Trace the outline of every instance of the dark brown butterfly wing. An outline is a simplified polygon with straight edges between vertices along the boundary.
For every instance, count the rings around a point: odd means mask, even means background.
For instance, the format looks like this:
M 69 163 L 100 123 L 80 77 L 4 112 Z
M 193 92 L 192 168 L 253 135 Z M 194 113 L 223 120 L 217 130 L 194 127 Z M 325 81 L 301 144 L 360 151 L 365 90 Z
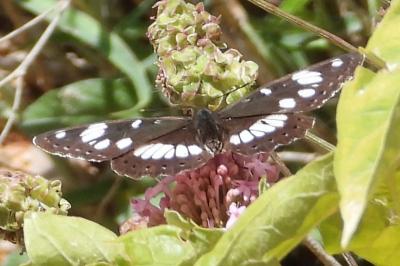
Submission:
M 248 155 L 254 154 L 258 152 L 269 152 L 275 149 L 279 145 L 285 145 L 290 143 L 297 139 L 304 137 L 306 131 L 313 126 L 314 118 L 299 114 L 290 113 L 286 114 L 274 114 L 263 116 L 257 116 L 242 118 L 234 118 L 223 121 L 224 126 L 229 133 L 229 139 L 226 140 L 225 146 L 230 148 L 233 151 Z
M 103 122 L 70 128 L 47 132 L 35 137 L 33 142 L 42 149 L 49 153 L 61 156 L 99 162 L 110 160 L 137 148 L 151 140 L 183 127 L 190 122 L 190 118 L 170 117 L 162 118 L 144 118 L 127 120 Z
M 138 147 L 134 150 L 112 160 L 111 165 L 112 169 L 120 175 L 124 175 L 134 177 L 139 177 L 144 175 L 155 176 L 162 174 L 173 174 L 185 169 L 198 167 L 212 157 L 196 140 L 195 131 L 192 124 L 186 126 L 157 138 L 155 138 L 151 141 Z
M 361 55 L 354 53 L 350 53 L 314 65 L 300 71 L 285 76 L 261 87 L 240 101 L 228 107 L 220 112 L 220 117 L 224 118 L 233 117 L 243 117 L 266 114 L 279 113 L 290 113 L 311 111 L 320 107 L 338 92 L 345 81 L 351 78 L 356 67 L 361 64 L 363 59 Z

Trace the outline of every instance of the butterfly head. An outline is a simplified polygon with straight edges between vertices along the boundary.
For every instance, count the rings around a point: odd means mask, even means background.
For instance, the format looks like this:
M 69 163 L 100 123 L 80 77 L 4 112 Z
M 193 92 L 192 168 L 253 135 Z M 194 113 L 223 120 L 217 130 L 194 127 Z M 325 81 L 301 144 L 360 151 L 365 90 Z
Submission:
M 204 148 L 212 154 L 217 154 L 222 152 L 224 144 L 225 131 L 222 127 L 220 122 L 216 115 L 211 111 L 207 109 L 201 109 L 194 113 L 193 119 L 194 123 L 194 126 L 196 130 L 196 137 L 199 142 L 203 144 Z

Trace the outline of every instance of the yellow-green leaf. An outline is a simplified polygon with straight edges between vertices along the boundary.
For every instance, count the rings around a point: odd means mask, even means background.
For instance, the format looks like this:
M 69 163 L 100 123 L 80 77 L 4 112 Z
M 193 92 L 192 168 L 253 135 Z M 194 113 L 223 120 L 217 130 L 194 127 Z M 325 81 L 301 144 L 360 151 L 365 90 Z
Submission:
M 266 191 L 253 203 L 249 207 L 232 228 L 221 237 L 213 249 L 198 260 L 195 265 L 240 265 L 245 262 L 257 265 L 275 260 L 280 260 L 309 233 L 309 231 L 327 217 L 337 210 L 338 197 L 334 181 L 332 165 L 332 156 L 331 154 L 309 164 L 292 177 L 283 180 Z
M 335 163 L 334 167 L 341 199 L 340 204 L 341 213 L 344 221 L 344 228 L 342 238 L 342 246 L 347 246 L 353 234 L 356 230 L 365 208 L 376 186 L 395 171 L 400 159 L 400 86 L 400 70 L 392 72 L 383 71 L 377 74 L 360 68 L 357 72 L 357 79 L 347 86 L 343 92 L 339 103 L 337 116 L 338 124 L 338 146 L 335 155 Z
M 116 235 L 107 229 L 91 221 L 82 218 L 62 216 L 40 213 L 34 213 L 24 219 L 24 237 L 26 249 L 29 257 L 33 265 L 56 265 L 61 266 L 80 265 L 84 265 L 92 263 L 108 263 L 113 262 L 117 252 L 115 247 L 111 248 L 112 243 L 117 239 Z

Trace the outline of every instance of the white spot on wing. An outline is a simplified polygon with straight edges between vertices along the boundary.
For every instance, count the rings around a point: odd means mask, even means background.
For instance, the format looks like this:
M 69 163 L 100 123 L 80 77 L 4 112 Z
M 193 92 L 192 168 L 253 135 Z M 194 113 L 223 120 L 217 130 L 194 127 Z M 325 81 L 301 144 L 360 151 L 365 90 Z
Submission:
M 272 93 L 271 89 L 267 88 L 262 88 L 260 91 L 260 93 L 266 95 L 267 96 L 271 94 Z
M 251 142 L 254 138 L 254 136 L 247 130 L 243 130 L 239 135 L 242 142 L 245 143 Z
M 251 130 L 250 128 L 251 135 L 252 134 L 257 137 L 263 137 L 265 134 L 265 132 L 255 130 Z
M 304 78 L 297 80 L 298 83 L 302 85 L 306 85 L 322 82 L 323 80 L 324 79 L 320 76 L 314 76 L 310 77 Z
M 133 154 L 134 154 L 134 156 L 138 157 L 148 149 L 154 145 L 155 144 L 148 144 L 150 145 L 146 145 L 142 146 L 135 150 Z
M 196 145 L 192 145 L 188 146 L 189 153 L 194 156 L 201 154 L 203 150 L 200 147 Z
M 162 143 L 158 143 L 156 144 L 155 144 L 151 147 L 142 153 L 141 156 L 142 159 L 146 160 L 152 157 L 155 152 L 164 145 Z
M 120 150 L 124 149 L 128 147 L 132 144 L 132 139 L 128 137 L 129 138 L 124 138 L 117 141 L 116 144 L 116 145 Z
M 143 120 L 139 119 L 137 120 L 136 120 L 131 124 L 132 128 L 136 129 L 139 128 L 142 123 L 142 121 Z
M 170 144 L 164 144 L 163 146 L 162 144 L 162 148 L 161 146 L 157 151 L 156 150 L 152 156 L 152 160 L 153 159 L 157 160 L 160 159 L 169 152 L 169 151 L 174 149 L 174 146 Z
M 334 67 L 341 67 L 339 66 L 343 65 L 344 62 L 339 58 L 335 58 L 337 59 L 332 60 L 331 66 Z
M 101 150 L 106 148 L 109 147 L 110 144 L 110 140 L 109 139 L 105 139 L 101 141 L 94 145 L 94 148 L 98 150 Z
M 279 106 L 283 108 L 294 108 L 296 105 L 296 103 L 294 99 L 292 98 L 284 98 L 279 101 Z
M 66 136 L 66 132 L 64 131 L 57 131 L 55 136 L 57 139 L 61 139 L 65 137 Z
M 99 124 L 95 124 L 91 125 L 80 134 L 80 135 L 82 142 L 86 143 L 93 140 L 97 139 L 105 134 L 105 130 L 108 126 L 104 123 L 97 123 Z
M 235 134 L 231 136 L 230 139 L 230 143 L 235 145 L 239 145 L 241 143 L 240 139 L 238 135 Z
M 259 131 L 267 133 L 271 133 L 271 132 L 275 131 L 275 127 L 273 127 L 273 126 L 261 123 L 261 121 L 259 120 L 251 126 L 250 127 L 249 129 L 252 130 Z
M 183 158 L 188 157 L 189 154 L 188 151 L 187 147 L 185 145 L 179 144 L 178 146 L 177 144 L 176 151 L 176 156 L 179 158 Z
M 313 96 L 314 94 L 315 96 L 315 90 L 311 88 L 306 88 L 308 89 L 302 89 L 298 91 L 299 96 L 300 96 L 304 98 L 308 98 Z
M 175 148 L 173 148 L 167 152 L 164 157 L 164 159 L 172 159 L 174 156 L 175 152 Z
M 286 121 L 288 117 L 286 116 L 288 115 L 282 114 L 273 114 L 271 115 L 267 115 L 269 116 L 265 117 L 265 119 L 278 120 Z
M 320 72 L 315 71 L 303 70 L 292 75 L 292 80 L 296 81 L 301 85 L 307 85 L 321 82 L 323 79 Z
M 285 122 L 281 120 L 269 119 L 265 119 L 261 120 L 268 124 L 274 127 L 283 127 L 285 123 L 283 123 Z

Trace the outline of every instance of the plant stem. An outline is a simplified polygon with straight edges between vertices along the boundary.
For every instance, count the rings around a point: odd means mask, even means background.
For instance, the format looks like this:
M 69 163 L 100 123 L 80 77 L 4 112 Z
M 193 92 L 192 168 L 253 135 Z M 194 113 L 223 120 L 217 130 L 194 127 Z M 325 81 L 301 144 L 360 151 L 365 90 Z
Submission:
M 332 144 L 319 137 L 308 131 L 307 131 L 305 135 L 305 138 L 310 141 L 325 149 L 326 151 L 330 152 L 335 150 L 335 146 Z
M 47 15 L 48 15 L 55 10 L 61 5 L 59 4 L 42 13 L 37 16 L 23 25 L 6 35 L 1 38 L 0 37 L 0 42 L 2 42 L 11 39 L 25 31 L 32 27 L 36 25 L 40 22 L 45 19 Z
M 18 109 L 20 105 L 23 92 L 23 78 L 27 71 L 44 47 L 50 37 L 54 31 L 60 19 L 63 12 L 70 5 L 70 0 L 65 0 L 57 5 L 58 12 L 54 18 L 40 37 L 37 42 L 21 63 L 18 67 L 5 77 L 4 79 L 0 80 L 0 88 L 12 80 L 17 79 L 16 89 L 11 113 L 0 135 L 0 144 L 2 144 L 7 136 L 13 125 L 16 119 Z M 27 27 L 31 27 L 32 23 L 27 26 L 28 22 L 23 30 L 18 30 L 14 31 L 14 34 L 9 34 L 7 38 L 15 37 L 15 32 L 20 33 L 24 31 Z M 37 23 L 43 18 L 39 15 L 40 19 L 34 21 Z M 49 10 L 44 13 L 48 14 Z
M 341 266 L 341 264 L 332 256 L 326 253 L 325 251 L 320 244 L 309 236 L 308 236 L 303 240 L 303 244 L 316 256 L 317 256 L 321 263 L 322 263 L 326 266 Z
M 303 29 L 307 30 L 314 33 L 323 38 L 327 39 L 335 45 L 347 51 L 361 53 L 356 47 L 335 35 L 325 30 L 310 23 L 290 14 L 283 11 L 274 5 L 270 3 L 265 0 L 247 0 L 256 5 L 266 11 L 291 23 L 298 26 Z M 380 69 L 387 68 L 385 62 L 374 54 L 374 58 L 371 58 L 371 53 L 368 54 L 364 54 L 366 57 L 366 61 L 376 69 Z

